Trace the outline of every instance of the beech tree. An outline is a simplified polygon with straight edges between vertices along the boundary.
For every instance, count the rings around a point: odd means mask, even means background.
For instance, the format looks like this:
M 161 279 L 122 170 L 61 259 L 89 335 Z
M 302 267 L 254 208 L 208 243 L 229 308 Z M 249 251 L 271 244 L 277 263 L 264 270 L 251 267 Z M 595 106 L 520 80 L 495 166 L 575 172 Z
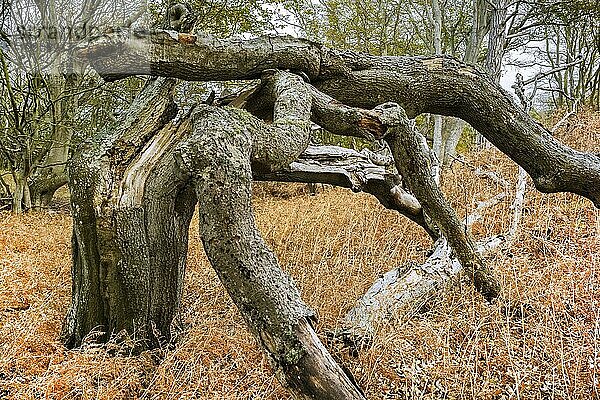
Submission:
M 459 265 L 488 302 L 500 296 L 499 282 L 480 256 L 481 244 L 475 243 L 443 195 L 432 174 L 434 157 L 412 119 L 423 112 L 458 117 L 468 122 L 527 172 L 538 190 L 545 193 L 566 191 L 584 196 L 600 207 L 600 156 L 575 150 L 557 141 L 483 71 L 448 56 L 414 57 L 378 56 L 328 48 L 318 43 L 286 36 L 220 39 L 206 33 L 188 34 L 171 31 L 136 31 L 124 29 L 91 39 L 77 49 L 77 55 L 108 81 L 136 75 L 154 75 L 126 112 L 79 147 L 69 165 L 73 226 L 73 297 L 62 335 L 69 347 L 78 346 L 87 335 L 100 329 L 99 340 L 124 331 L 136 338 L 141 347 L 153 347 L 169 339 L 171 324 L 180 304 L 190 222 L 196 203 L 198 207 L 201 239 L 210 262 L 283 383 L 297 399 L 364 399 L 352 376 L 335 362 L 313 330 L 314 314 L 303 301 L 293 279 L 281 270 L 276 257 L 265 243 L 256 227 L 251 198 L 253 180 L 324 182 L 373 193 L 385 207 L 394 209 L 422 226 L 447 256 L 440 258 L 441 269 L 420 269 L 425 274 L 442 278 L 445 267 Z M 173 97 L 175 78 L 190 81 L 254 80 L 257 84 L 237 96 L 179 109 Z M 336 134 L 386 141 L 393 157 L 310 145 L 309 135 L 312 122 Z

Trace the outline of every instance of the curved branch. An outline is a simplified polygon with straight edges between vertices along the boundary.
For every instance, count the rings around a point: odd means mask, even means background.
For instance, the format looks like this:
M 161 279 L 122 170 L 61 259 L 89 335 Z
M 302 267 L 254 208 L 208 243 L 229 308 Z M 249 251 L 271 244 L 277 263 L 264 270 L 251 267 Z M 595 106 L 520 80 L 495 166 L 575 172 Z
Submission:
M 500 285 L 493 273 L 476 251 L 476 247 L 464 224 L 459 220 L 453 208 L 449 205 L 431 173 L 432 155 L 425 139 L 416 129 L 413 121 L 409 120 L 401 107 L 392 103 L 382 106 L 396 114 L 396 124 L 390 127 L 390 131 L 386 139 L 392 151 L 397 169 L 407 182 L 409 188 L 422 205 L 425 212 L 439 228 L 456 254 L 456 256 L 467 273 L 473 279 L 476 289 L 490 302 L 499 296 Z
M 272 148 L 287 147 L 287 139 L 272 135 L 271 127 L 255 118 L 255 124 L 249 126 L 250 114 L 240 109 L 199 106 L 194 117 L 194 129 L 192 135 L 178 146 L 177 160 L 182 171 L 188 174 L 194 183 L 199 200 L 200 231 L 207 256 L 222 282 L 260 344 L 270 359 L 279 378 L 298 399 L 364 399 L 364 395 L 349 376 L 337 364 L 319 340 L 310 324 L 315 315 L 301 300 L 300 293 L 290 276 L 280 269 L 276 257 L 263 240 L 256 226 L 251 201 L 251 185 L 252 179 L 251 162 L 258 152 L 261 161 L 271 160 L 277 165 L 280 161 L 279 154 L 287 153 L 288 149 L 272 153 Z M 311 103 L 304 101 L 308 108 L 301 108 L 302 112 L 308 112 Z M 292 130 L 299 121 L 289 120 Z M 295 150 L 302 151 L 302 146 L 296 143 Z M 283 118 L 290 115 L 283 111 Z M 264 142 L 268 136 L 272 142 Z
M 168 76 L 189 80 L 223 80 L 260 78 L 262 71 L 269 69 L 286 69 L 304 72 L 315 87 L 347 105 L 368 108 L 390 101 L 397 102 L 412 116 L 425 112 L 459 117 L 468 122 L 498 148 L 526 170 L 532 178 L 537 189 L 546 193 L 566 191 L 587 197 L 600 207 L 600 156 L 574 150 L 554 139 L 549 131 L 536 122 L 515 104 L 510 95 L 477 69 L 450 57 L 379 57 L 358 53 L 328 49 L 316 43 L 290 37 L 262 37 L 254 39 L 217 39 L 207 34 L 189 35 L 163 31 L 149 33 L 124 31 L 93 39 L 79 50 L 78 54 L 87 58 L 95 69 L 107 79 L 116 79 L 126 76 L 141 74 Z

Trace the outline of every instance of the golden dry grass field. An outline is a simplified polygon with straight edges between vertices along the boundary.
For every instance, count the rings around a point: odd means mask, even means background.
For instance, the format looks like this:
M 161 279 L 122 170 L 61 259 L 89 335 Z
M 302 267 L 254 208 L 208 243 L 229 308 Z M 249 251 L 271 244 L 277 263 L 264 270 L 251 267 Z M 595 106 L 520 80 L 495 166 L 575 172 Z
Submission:
M 569 194 L 541 195 L 529 186 L 519 238 L 511 248 L 495 252 L 488 259 L 503 283 L 502 301 L 488 306 L 467 282 L 460 282 L 438 295 L 420 314 L 408 321 L 393 321 L 381 328 L 372 344 L 360 350 L 357 357 L 336 343 L 329 346 L 335 357 L 351 370 L 370 399 L 600 399 L 600 213 L 586 200 Z M 0 399 L 287 399 L 286 391 L 281 388 L 205 258 L 198 238 L 197 219 L 192 223 L 189 260 L 182 311 L 184 326 L 174 349 L 161 349 L 128 358 L 124 346 L 87 344 L 78 350 L 66 350 L 59 341 L 60 327 L 69 302 L 71 220 L 66 209 L 59 212 L 30 214 L 19 217 L 0 212 Z M 319 335 L 338 326 L 342 316 L 379 275 L 407 261 L 423 261 L 432 243 L 415 224 L 383 208 L 371 196 L 338 189 L 320 190 L 315 197 L 304 193 L 299 186 L 269 185 L 256 193 L 255 207 L 260 229 L 285 269 L 296 279 L 305 301 L 319 313 Z M 461 216 L 473 209 L 478 201 L 491 197 L 502 189 L 472 173 L 473 166 L 482 166 L 515 183 L 517 169 L 499 152 L 491 150 L 467 156 L 468 164 L 455 163 L 443 176 L 444 189 Z M 589 114 L 574 120 L 560 138 L 578 148 L 600 153 L 600 115 Z M 491 209 L 474 228 L 476 238 L 507 231 L 511 214 L 509 200 Z M 266 194 L 280 190 L 278 197 Z

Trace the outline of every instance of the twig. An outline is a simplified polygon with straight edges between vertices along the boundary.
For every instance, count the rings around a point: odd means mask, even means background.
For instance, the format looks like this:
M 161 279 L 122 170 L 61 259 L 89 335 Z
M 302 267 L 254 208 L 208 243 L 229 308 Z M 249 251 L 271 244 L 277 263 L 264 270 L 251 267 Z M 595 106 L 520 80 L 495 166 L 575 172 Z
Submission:
M 551 130 L 551 133 L 555 133 L 569 118 L 577 112 L 577 109 L 580 98 L 577 98 L 573 104 L 571 110 L 564 115 L 554 126 Z

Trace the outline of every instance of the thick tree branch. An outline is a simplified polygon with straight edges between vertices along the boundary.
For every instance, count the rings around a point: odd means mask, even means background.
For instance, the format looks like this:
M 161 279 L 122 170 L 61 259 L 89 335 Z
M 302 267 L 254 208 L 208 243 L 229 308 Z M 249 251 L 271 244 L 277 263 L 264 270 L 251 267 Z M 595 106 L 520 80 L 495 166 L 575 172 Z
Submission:
M 252 179 L 251 160 L 270 161 L 277 165 L 282 161 L 279 154 L 290 154 L 304 150 L 301 141 L 295 144 L 293 152 L 283 148 L 273 153 L 273 148 L 290 146 L 285 135 L 283 121 L 287 120 L 292 131 L 301 120 L 291 118 L 297 111 L 287 108 L 288 100 L 302 94 L 291 91 L 280 91 L 282 98 L 275 113 L 275 121 L 279 121 L 281 130 L 272 133 L 272 127 L 239 109 L 200 106 L 194 117 L 194 130 L 192 136 L 178 146 L 177 158 L 181 169 L 191 177 L 200 201 L 199 210 L 200 230 L 205 250 L 212 265 L 260 344 L 267 353 L 279 378 L 298 399 L 364 399 L 362 392 L 336 363 L 318 339 L 309 321 L 314 318 L 313 312 L 304 304 L 292 279 L 280 269 L 276 257 L 263 240 L 256 226 L 251 201 L 251 185 Z M 306 93 L 308 100 L 304 99 L 299 112 L 307 117 L 310 106 L 310 96 Z M 254 119 L 256 123 L 249 125 L 249 119 Z M 280 79 L 288 79 L 284 73 Z
M 406 181 L 409 188 L 421 204 L 425 212 L 439 228 L 453 250 L 465 270 L 473 280 L 476 288 L 489 302 L 499 296 L 500 285 L 492 272 L 477 253 L 475 244 L 453 209 L 446 201 L 434 178 L 431 174 L 432 155 L 424 137 L 415 130 L 414 121 L 409 120 L 401 107 L 394 104 L 383 105 L 384 109 L 394 110 L 396 117 L 396 124 L 390 128 L 388 134 L 385 139 L 389 144 L 396 163 L 397 169 Z
M 283 168 L 275 169 L 273 173 L 259 169 L 253 168 L 254 179 L 260 180 L 331 184 L 373 194 L 386 208 L 395 210 L 423 227 L 435 241 L 439 236 L 435 229 L 428 224 L 418 201 L 401 187 L 401 178 L 393 166 L 393 158 L 365 150 L 361 152 L 334 146 L 309 146 L 296 161 Z M 388 125 L 393 122 L 386 111 L 381 109 L 367 110 L 347 106 L 319 91 L 310 84 L 306 84 L 312 98 L 311 116 L 312 120 L 331 132 L 342 135 L 359 137 L 371 140 L 383 137 L 387 133 Z M 253 115 L 266 120 L 273 120 L 272 110 L 277 108 L 277 84 L 273 78 L 273 71 L 268 70 L 262 77 L 261 84 L 243 92 L 226 103 L 250 111 Z
M 386 273 L 375 282 L 371 286 L 357 301 L 354 307 L 347 312 L 342 322 L 342 330 L 335 333 L 357 344 L 370 340 L 373 336 L 377 327 L 383 323 L 396 319 L 403 320 L 410 318 L 420 311 L 423 305 L 428 301 L 438 292 L 456 279 L 464 269 L 444 236 L 435 242 L 430 255 L 424 263 L 420 264 L 409 262 Z M 465 221 L 467 229 L 474 223 L 482 218 L 485 210 L 496 205 L 506 197 L 506 191 L 498 194 L 487 200 L 479 203 L 473 213 L 469 214 Z M 483 256 L 510 240 L 510 231 L 508 235 L 496 235 L 474 243 L 477 253 Z
M 79 51 L 79 55 L 87 57 L 94 68 L 108 80 L 138 74 L 170 76 L 188 80 L 223 80 L 259 78 L 265 69 L 288 69 L 304 72 L 316 88 L 345 104 L 365 108 L 371 108 L 388 101 L 398 102 L 411 117 L 424 112 L 458 117 L 468 122 L 498 148 L 526 170 L 533 180 L 537 189 L 545 193 L 567 191 L 587 197 L 600 207 L 600 157 L 574 150 L 554 139 L 550 133 L 516 105 L 509 94 L 489 79 L 483 72 L 449 57 L 377 57 L 364 54 L 331 50 L 313 42 L 287 37 L 263 37 L 255 39 L 217 39 L 207 34 L 195 35 L 178 34 L 171 32 L 135 33 L 125 30 L 121 32 L 94 39 Z

